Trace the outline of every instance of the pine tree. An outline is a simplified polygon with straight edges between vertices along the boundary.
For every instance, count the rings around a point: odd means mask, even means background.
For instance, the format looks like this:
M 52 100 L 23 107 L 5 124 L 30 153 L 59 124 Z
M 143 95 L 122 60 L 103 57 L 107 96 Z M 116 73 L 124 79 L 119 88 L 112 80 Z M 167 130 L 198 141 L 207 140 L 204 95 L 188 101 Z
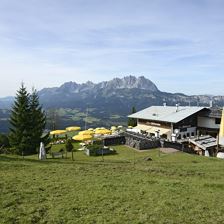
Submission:
M 3 147 L 9 147 L 10 145 L 9 144 L 9 140 L 7 135 L 1 134 L 0 135 L 0 148 Z
M 135 127 L 137 124 L 137 119 L 133 118 L 128 118 L 128 126 L 130 126 Z M 136 109 L 133 105 L 131 113 L 133 114 L 136 113 Z
M 43 140 L 41 139 L 46 123 L 46 117 L 39 103 L 39 98 L 36 90 L 34 88 L 30 97 L 30 101 L 29 106 L 31 115 L 30 119 L 31 125 L 30 133 L 32 137 L 32 140 L 31 153 L 37 151 L 35 150 L 39 147 L 40 143 Z
M 18 153 L 29 154 L 35 153 L 37 148 L 42 140 L 42 136 L 45 126 L 46 122 L 46 118 L 42 108 L 39 103 L 39 99 L 36 90 L 33 90 L 32 94 L 30 95 L 25 88 L 23 82 L 22 85 L 18 91 L 15 100 L 13 108 L 11 112 L 10 123 L 11 125 L 9 139 L 10 137 L 10 144 L 15 147 Z M 47 137 L 45 136 L 43 140 L 47 142 L 49 136 Z
M 29 99 L 29 95 L 23 83 L 22 84 L 20 88 L 17 92 L 14 104 L 11 112 L 10 121 L 11 126 L 10 129 L 10 136 L 9 134 L 10 140 L 10 144 L 20 153 L 28 153 L 30 145 L 31 145 L 30 126 L 30 116 Z

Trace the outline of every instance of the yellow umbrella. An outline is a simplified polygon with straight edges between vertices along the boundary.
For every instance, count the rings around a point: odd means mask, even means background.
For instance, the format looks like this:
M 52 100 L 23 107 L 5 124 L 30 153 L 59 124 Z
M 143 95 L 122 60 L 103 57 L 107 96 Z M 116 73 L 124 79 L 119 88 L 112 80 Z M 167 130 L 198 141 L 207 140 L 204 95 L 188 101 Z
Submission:
M 123 128 L 123 126 L 118 126 L 118 128 Z
M 76 131 L 81 130 L 81 128 L 77 126 L 73 126 L 71 127 L 67 127 L 66 130 L 70 132 L 71 131 Z
M 219 136 L 219 143 L 220 145 L 224 145 L 224 107 L 222 111 L 222 116 L 220 125 Z
M 128 126 L 129 129 L 132 129 L 134 127 L 132 126 Z
M 102 135 L 107 134 L 111 134 L 111 130 L 105 129 L 99 129 L 101 130 L 96 130 L 95 133 L 98 134 L 104 134 Z
M 56 135 L 65 134 L 67 132 L 64 130 L 53 130 L 55 131 L 51 131 L 50 134 L 52 135 Z
M 111 126 L 111 130 L 116 130 L 118 128 L 115 126 Z
M 79 132 L 79 135 L 93 135 L 94 133 L 95 132 L 90 130 L 87 130 Z
M 90 140 L 94 137 L 91 135 L 75 135 L 77 136 L 73 136 L 72 139 L 78 141 L 83 141 Z
M 93 128 L 89 128 L 88 131 L 94 131 L 94 129 Z

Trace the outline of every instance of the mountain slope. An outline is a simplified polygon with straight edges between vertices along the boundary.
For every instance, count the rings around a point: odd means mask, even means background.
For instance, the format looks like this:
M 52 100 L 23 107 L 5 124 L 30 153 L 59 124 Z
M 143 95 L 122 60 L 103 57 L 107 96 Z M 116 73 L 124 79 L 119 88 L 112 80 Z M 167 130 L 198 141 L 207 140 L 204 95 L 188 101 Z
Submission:
M 128 76 L 121 79 L 120 78 L 116 78 L 110 81 L 95 84 L 89 81 L 83 84 L 78 84 L 75 82 L 68 82 L 57 88 L 47 88 L 39 91 L 40 100 L 46 108 L 61 108 L 59 107 L 78 108 L 84 109 L 88 107 L 92 107 L 103 108 L 112 111 L 116 111 L 119 113 L 123 112 L 128 113 L 133 105 L 137 107 L 137 109 L 141 109 L 151 105 L 162 105 L 164 101 L 169 105 L 174 105 L 178 103 L 182 105 L 198 105 L 209 106 L 210 100 L 213 99 L 214 104 L 219 106 L 223 105 L 224 97 L 213 97 L 204 95 L 202 96 L 189 96 L 179 93 L 172 94 L 170 93 L 160 91 L 154 83 L 142 76 L 138 78 L 132 76 Z
M 163 105 L 164 102 L 168 105 L 174 105 L 178 103 L 182 105 L 192 105 L 209 106 L 210 100 L 213 100 L 213 104 L 217 106 L 224 106 L 224 96 L 211 96 L 207 95 L 195 96 L 188 96 L 181 93 L 176 93 L 174 94 L 160 91 L 154 83 L 142 76 L 137 78 L 133 76 L 127 76 L 123 78 L 115 78 L 109 81 L 100 82 L 96 84 L 89 81 L 85 83 L 81 84 L 74 82 L 69 82 L 65 83 L 59 87 L 49 88 L 44 88 L 38 92 L 42 106 L 48 111 L 49 118 L 53 107 L 56 114 L 57 112 L 58 128 L 63 128 L 67 125 L 77 124 L 78 125 L 83 126 L 87 123 L 88 126 L 108 126 L 114 124 L 126 124 L 127 116 L 130 113 L 132 106 L 136 106 L 137 111 L 152 105 Z M 0 99 L 0 108 L 5 108 L 11 105 L 13 98 L 9 98 L 5 99 Z M 88 117 L 86 115 L 88 107 Z M 51 123 L 48 128 L 52 128 Z

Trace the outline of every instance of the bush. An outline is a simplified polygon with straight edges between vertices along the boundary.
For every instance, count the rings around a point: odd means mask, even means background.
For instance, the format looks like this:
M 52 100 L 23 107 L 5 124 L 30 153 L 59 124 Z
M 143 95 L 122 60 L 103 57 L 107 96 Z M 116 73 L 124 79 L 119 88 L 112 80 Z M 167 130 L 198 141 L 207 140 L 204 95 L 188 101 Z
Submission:
M 103 146 L 102 145 L 98 145 L 92 144 L 94 145 L 89 145 L 86 147 L 90 150 L 98 150 L 103 148 Z
M 102 148 L 103 144 L 103 141 L 101 140 L 94 140 L 93 143 L 93 145 L 101 146 Z
M 66 142 L 65 147 L 68 152 L 71 152 L 73 149 L 74 148 L 72 143 L 70 139 L 69 138 Z
M 3 134 L 0 134 L 0 147 L 5 147 L 6 148 L 10 147 L 8 136 Z

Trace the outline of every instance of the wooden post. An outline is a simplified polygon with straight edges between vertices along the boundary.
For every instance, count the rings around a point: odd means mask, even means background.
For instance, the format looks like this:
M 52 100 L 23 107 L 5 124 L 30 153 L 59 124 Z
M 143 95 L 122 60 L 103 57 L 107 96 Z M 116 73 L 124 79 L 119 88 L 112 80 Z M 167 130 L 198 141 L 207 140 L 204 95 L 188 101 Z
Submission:
M 133 149 L 133 164 L 135 168 L 135 149 Z
M 103 148 L 101 149 L 102 151 L 102 160 L 104 163 L 104 157 Z

